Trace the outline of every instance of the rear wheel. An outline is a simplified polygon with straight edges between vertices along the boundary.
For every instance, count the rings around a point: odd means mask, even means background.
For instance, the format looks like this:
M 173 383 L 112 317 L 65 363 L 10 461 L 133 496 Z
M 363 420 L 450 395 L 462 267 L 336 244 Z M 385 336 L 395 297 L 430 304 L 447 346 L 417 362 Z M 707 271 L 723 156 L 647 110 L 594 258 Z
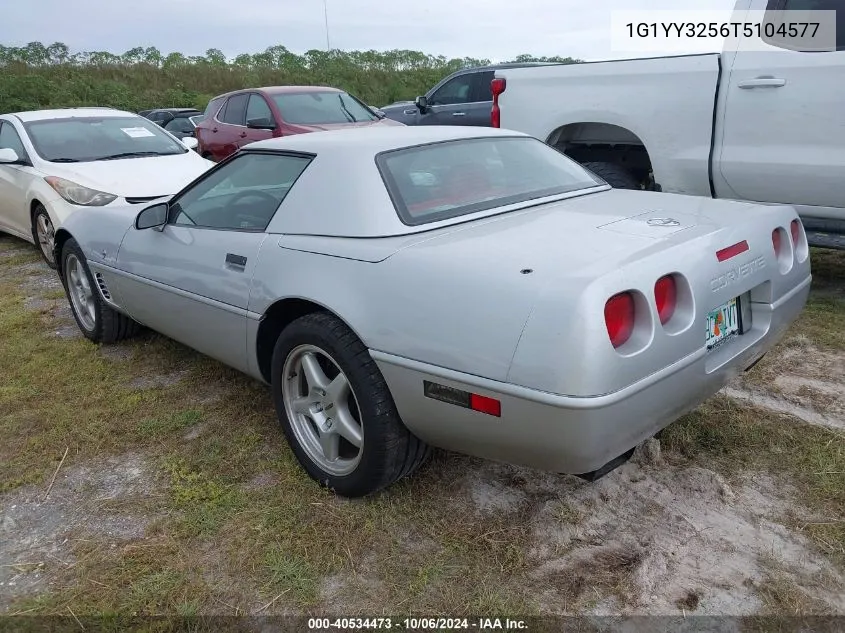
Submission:
M 275 345 L 271 380 L 277 415 L 283 431 L 299 462 L 313 480 L 345 497 L 362 497 L 384 488 L 415 471 L 430 454 L 430 448 L 410 432 L 402 422 L 386 383 L 364 345 L 344 323 L 331 314 L 320 312 L 302 316 L 283 330 Z
M 140 328 L 139 324 L 125 315 L 111 308 L 101 297 L 82 250 L 74 239 L 70 238 L 64 244 L 62 250 L 61 278 L 70 304 L 72 314 L 84 336 L 95 343 L 111 343 L 133 336 Z
M 614 188 L 621 189 L 628 189 L 637 190 L 641 189 L 640 184 L 632 173 L 626 168 L 614 163 L 606 162 L 583 162 L 583 166 L 598 175 Z
M 32 233 L 33 239 L 43 258 L 49 267 L 55 269 L 56 265 L 54 249 L 55 241 L 55 233 L 53 224 L 45 207 L 41 203 L 36 203 L 32 213 Z

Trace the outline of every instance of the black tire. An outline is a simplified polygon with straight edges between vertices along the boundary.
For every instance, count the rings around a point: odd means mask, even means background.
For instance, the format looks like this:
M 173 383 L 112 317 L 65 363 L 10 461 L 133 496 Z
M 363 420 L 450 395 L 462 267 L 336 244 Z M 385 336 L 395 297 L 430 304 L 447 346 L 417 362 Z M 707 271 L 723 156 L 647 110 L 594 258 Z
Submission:
M 431 448 L 409 431 L 400 418 L 390 391 L 376 364 L 361 341 L 340 319 L 326 312 L 315 312 L 297 319 L 282 331 L 274 347 L 271 382 L 277 415 L 284 434 L 298 461 L 312 479 L 341 496 L 352 498 L 362 497 L 383 489 L 416 471 L 431 455 Z M 327 352 L 346 376 L 357 401 L 364 438 L 360 461 L 352 472 L 343 476 L 336 476 L 324 470 L 305 451 L 294 433 L 286 411 L 282 386 L 282 371 L 288 356 L 300 345 L 314 345 Z
M 626 168 L 614 163 L 604 162 L 584 162 L 582 165 L 602 178 L 613 188 L 621 189 L 640 190 L 641 188 L 640 184 L 631 172 Z
M 46 264 L 52 269 L 56 269 L 56 264 L 53 253 L 52 247 L 55 231 L 49 215 L 45 207 L 41 203 L 36 203 L 32 211 L 31 224 L 31 231 L 36 250 L 38 250 Z M 37 228 L 39 220 L 42 215 L 49 229 L 49 238 L 50 240 L 47 254 L 42 246 Z
M 63 245 L 61 253 L 61 279 L 74 319 L 85 337 L 96 343 L 113 343 L 134 336 L 140 329 L 140 325 L 129 317 L 115 310 L 106 304 L 101 295 L 95 280 L 87 264 L 87 260 L 78 244 L 73 238 L 69 238 Z M 71 295 L 71 290 L 69 286 L 69 277 L 68 262 L 72 256 L 80 263 L 91 289 L 94 316 L 93 321 L 93 327 L 89 327 L 80 316 Z

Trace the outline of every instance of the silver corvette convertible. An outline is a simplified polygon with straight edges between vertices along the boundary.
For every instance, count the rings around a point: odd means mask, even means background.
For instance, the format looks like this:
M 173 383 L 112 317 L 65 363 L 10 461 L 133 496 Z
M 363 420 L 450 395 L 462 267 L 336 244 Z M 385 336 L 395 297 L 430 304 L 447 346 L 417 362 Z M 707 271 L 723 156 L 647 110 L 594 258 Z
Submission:
M 659 193 L 616 190 L 553 148 L 527 135 L 500 129 L 427 126 L 321 132 L 251 143 L 169 198 L 138 208 L 90 209 L 73 214 L 56 237 L 56 260 L 76 322 L 89 340 L 106 343 L 131 336 L 141 324 L 269 384 L 285 438 L 309 476 L 343 496 L 362 496 L 383 488 L 414 471 L 435 447 L 595 480 L 625 460 L 639 444 L 719 390 L 733 376 L 751 366 L 775 344 L 806 303 L 811 279 L 807 239 L 794 209 Z

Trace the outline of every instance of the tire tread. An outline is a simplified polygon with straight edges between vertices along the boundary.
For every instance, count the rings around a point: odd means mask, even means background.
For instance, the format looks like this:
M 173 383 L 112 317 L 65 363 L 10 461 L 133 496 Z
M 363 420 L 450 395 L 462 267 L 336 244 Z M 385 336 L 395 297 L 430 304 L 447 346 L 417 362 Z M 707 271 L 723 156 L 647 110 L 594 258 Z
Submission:
M 583 162 L 583 166 L 601 177 L 613 188 L 639 190 L 640 188 L 639 184 L 631 172 L 623 166 L 609 162 Z

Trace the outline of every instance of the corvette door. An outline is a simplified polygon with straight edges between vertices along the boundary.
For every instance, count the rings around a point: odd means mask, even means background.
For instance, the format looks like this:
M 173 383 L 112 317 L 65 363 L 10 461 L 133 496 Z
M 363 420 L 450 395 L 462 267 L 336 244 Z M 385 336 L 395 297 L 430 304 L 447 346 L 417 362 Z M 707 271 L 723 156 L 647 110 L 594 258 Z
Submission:
M 250 151 L 212 170 L 205 178 L 169 202 L 167 223 L 162 226 L 140 230 L 133 228 L 125 236 L 118 255 L 118 265 L 124 272 L 119 281 L 121 298 L 127 311 L 137 320 L 169 337 L 240 370 L 247 371 L 246 316 L 255 263 L 267 236 L 265 230 L 290 187 L 311 160 L 308 156 Z

